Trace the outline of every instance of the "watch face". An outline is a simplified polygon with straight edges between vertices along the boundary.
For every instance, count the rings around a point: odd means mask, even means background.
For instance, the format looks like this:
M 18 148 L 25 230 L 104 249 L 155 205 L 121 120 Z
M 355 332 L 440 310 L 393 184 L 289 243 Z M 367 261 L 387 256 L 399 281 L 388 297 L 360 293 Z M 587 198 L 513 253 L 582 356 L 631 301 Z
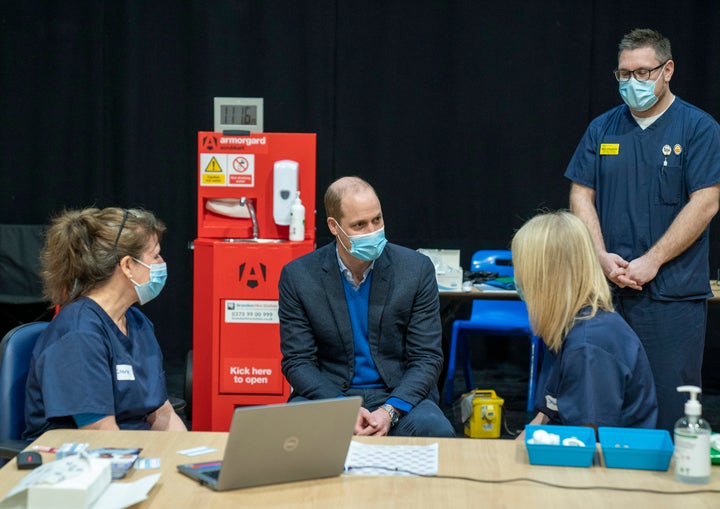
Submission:
M 385 404 L 380 407 L 387 411 L 389 415 L 391 420 L 391 424 L 394 426 L 398 421 L 399 417 L 397 413 L 393 408 L 393 407 L 388 404 Z

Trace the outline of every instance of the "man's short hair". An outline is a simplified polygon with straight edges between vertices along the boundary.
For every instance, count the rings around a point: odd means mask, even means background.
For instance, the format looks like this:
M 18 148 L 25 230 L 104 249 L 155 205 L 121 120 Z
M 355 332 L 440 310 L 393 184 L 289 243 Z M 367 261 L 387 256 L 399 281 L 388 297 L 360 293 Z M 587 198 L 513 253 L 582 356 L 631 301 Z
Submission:
M 637 28 L 623 36 L 618 46 L 618 59 L 623 51 L 628 50 L 632 50 L 650 47 L 654 49 L 657 58 L 659 62 L 665 62 L 672 59 L 671 44 L 669 40 L 659 32 L 655 30 L 646 28 Z

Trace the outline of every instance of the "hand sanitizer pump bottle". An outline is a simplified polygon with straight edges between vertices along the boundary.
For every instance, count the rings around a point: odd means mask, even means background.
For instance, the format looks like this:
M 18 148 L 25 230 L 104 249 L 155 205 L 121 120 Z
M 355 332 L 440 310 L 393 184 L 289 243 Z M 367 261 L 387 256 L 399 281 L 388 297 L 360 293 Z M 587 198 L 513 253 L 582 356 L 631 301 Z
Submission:
M 676 391 L 690 393 L 690 397 L 685 405 L 685 415 L 675 423 L 674 432 L 674 443 L 675 479 L 681 482 L 693 484 L 704 484 L 709 482 L 711 470 L 710 445 L 711 428 L 708 422 L 701 417 L 702 407 L 697 398 L 702 389 L 695 386 L 679 386 Z
M 300 199 L 300 191 L 298 191 L 295 199 L 291 207 L 290 212 L 289 241 L 303 241 L 305 238 L 305 208 Z

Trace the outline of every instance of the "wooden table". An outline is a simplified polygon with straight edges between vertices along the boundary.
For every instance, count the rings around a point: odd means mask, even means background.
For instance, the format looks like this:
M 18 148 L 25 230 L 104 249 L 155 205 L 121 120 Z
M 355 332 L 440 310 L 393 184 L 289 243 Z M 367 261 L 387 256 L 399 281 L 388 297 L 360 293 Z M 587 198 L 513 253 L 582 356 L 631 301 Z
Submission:
M 177 432 L 54 430 L 42 435 L 35 444 L 57 447 L 66 442 L 88 442 L 91 447 L 143 447 L 142 458 L 161 458 L 161 477 L 145 501 L 133 508 L 190 508 L 289 507 L 322 509 L 355 508 L 395 508 L 536 507 L 602 509 L 620 507 L 651 508 L 715 509 L 720 506 L 720 467 L 713 467 L 711 484 L 702 486 L 685 485 L 674 481 L 672 469 L 666 472 L 614 469 L 608 469 L 598 464 L 589 468 L 530 466 L 523 442 L 495 439 L 355 438 L 363 443 L 424 445 L 437 442 L 439 446 L 439 476 L 454 476 L 459 478 L 434 478 L 342 475 L 332 478 L 221 492 L 214 492 L 177 472 L 176 464 L 220 458 L 224 449 L 227 433 L 213 432 Z M 565 486 L 588 487 L 602 486 L 672 492 L 711 489 L 719 492 L 677 495 L 595 489 L 563 489 L 522 480 L 513 483 L 502 480 L 527 478 Z M 17 470 L 14 460 L 0 470 L 0 498 L 4 496 L 27 472 Z M 189 459 L 176 451 L 199 446 L 215 447 L 219 452 Z M 131 470 L 126 480 L 131 481 L 159 472 L 155 470 Z M 460 478 L 482 479 L 488 482 L 475 482 Z M 43 454 L 45 461 L 53 460 L 53 455 Z
M 713 293 L 713 297 L 710 297 L 708 300 L 709 303 L 720 303 L 720 281 L 718 280 L 710 280 L 710 283 L 711 289 Z

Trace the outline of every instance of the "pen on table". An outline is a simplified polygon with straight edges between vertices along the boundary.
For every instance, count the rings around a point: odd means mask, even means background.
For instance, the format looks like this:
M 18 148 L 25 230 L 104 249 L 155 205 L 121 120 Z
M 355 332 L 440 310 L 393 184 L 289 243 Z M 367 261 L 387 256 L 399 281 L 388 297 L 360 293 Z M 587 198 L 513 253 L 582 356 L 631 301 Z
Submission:
M 35 445 L 37 446 L 33 446 L 33 450 L 40 452 L 52 453 L 56 453 L 57 449 L 58 448 L 45 446 L 39 445 Z

